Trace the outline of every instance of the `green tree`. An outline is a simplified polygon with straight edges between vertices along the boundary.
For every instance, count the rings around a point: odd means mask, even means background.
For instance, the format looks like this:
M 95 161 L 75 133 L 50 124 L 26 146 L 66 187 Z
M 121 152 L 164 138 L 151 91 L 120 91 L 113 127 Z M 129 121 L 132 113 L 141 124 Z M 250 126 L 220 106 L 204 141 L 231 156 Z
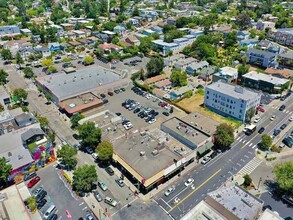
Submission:
M 248 73 L 249 69 L 249 65 L 244 65 L 240 64 L 238 67 L 238 79 L 240 79 L 241 80 L 243 75 L 247 73 Z
M 17 63 L 20 67 L 22 63 L 23 65 L 24 61 L 19 52 L 17 52 L 16 55 L 16 65 Z
M 116 44 L 120 41 L 119 37 L 114 37 L 111 42 L 114 44 Z
M 87 122 L 83 124 L 78 126 L 78 131 L 80 139 L 81 138 L 83 146 L 88 146 L 94 149 L 98 144 L 100 142 L 101 136 L 101 130 L 100 128 L 96 128 L 94 122 Z
M 71 125 L 73 129 L 74 128 L 78 126 L 78 122 L 85 117 L 84 115 L 80 114 L 75 114 L 77 115 L 73 115 L 70 120 L 71 121 Z
M 40 124 L 41 129 L 45 131 L 47 130 L 49 123 L 48 119 L 47 118 L 40 115 L 36 115 L 36 117 Z
M 230 47 L 234 46 L 237 42 L 237 32 L 235 31 L 232 32 L 227 34 L 227 35 L 224 40 L 225 44 L 225 47 Z
M 175 30 L 177 28 L 173 25 L 171 25 L 167 24 L 163 26 L 163 33 L 165 34 L 172 30 Z
M 13 97 L 14 95 L 17 99 L 18 100 L 26 100 L 28 95 L 27 91 L 25 91 L 25 90 L 21 88 L 18 88 L 14 90 L 13 93 Z
M 100 143 L 99 144 L 96 149 L 96 153 L 99 155 L 99 159 L 102 161 L 108 161 L 112 158 L 113 152 L 113 146 L 111 142 L 106 140 L 104 140 Z
M 269 150 L 272 145 L 272 138 L 267 134 L 263 134 L 265 135 L 262 135 L 260 144 L 262 148 L 267 149 L 265 150 Z
M 140 42 L 139 49 L 142 53 L 147 54 L 150 52 L 151 48 L 151 42 L 152 38 L 148 37 L 144 37 L 142 38 L 141 38 Z
M 251 185 L 252 181 L 251 177 L 247 174 L 243 176 L 244 180 L 244 184 L 246 187 Z
M 34 73 L 32 69 L 33 68 L 27 67 L 26 66 L 23 70 L 25 78 L 30 78 L 34 77 Z
M 174 39 L 183 37 L 184 36 L 184 32 L 182 31 L 177 30 L 175 29 L 176 30 L 171 30 L 165 34 L 164 35 L 164 41 L 168 43 L 174 42 L 173 41 Z
M 5 60 L 12 60 L 13 58 L 11 51 L 8 49 L 3 49 L 1 52 L 1 57 Z
M 85 65 L 89 65 L 94 64 L 94 58 L 90 56 L 86 56 L 84 59 L 83 64 Z
M 12 165 L 8 164 L 7 163 L 5 157 L 1 157 L 0 160 L 0 186 L 3 182 L 5 185 L 8 181 L 8 178 L 12 171 Z
M 137 6 L 135 6 L 132 13 L 132 16 L 140 16 L 140 14 Z
M 182 87 L 182 86 L 186 86 L 187 84 L 187 75 L 185 71 L 175 70 L 173 70 L 170 77 L 171 78 L 171 82 L 177 86 Z
M 158 75 L 161 73 L 164 67 L 164 62 L 162 58 L 160 57 L 153 57 L 153 59 L 152 57 L 148 63 L 147 63 L 146 67 L 148 72 L 147 75 L 148 78 L 151 77 Z
M 48 73 L 51 73 L 49 72 L 53 73 L 57 72 L 57 68 L 54 66 L 49 66 L 47 70 Z
M 115 22 L 113 22 L 109 21 L 111 22 L 106 22 L 102 25 L 104 29 L 109 31 L 113 31 L 114 27 L 116 27 L 118 24 Z
M 281 164 L 277 164 L 274 168 L 273 171 L 275 175 L 275 179 L 277 183 L 281 190 L 283 190 L 290 195 L 293 196 L 293 180 L 292 176 L 293 172 L 293 164 L 292 160 Z
M 226 148 L 230 146 L 234 141 L 235 140 L 233 127 L 232 126 L 225 123 L 224 123 L 217 126 L 216 131 L 214 135 L 216 145 L 220 146 L 218 147 L 222 147 Z
M 246 112 L 245 118 L 245 121 L 249 123 L 249 121 L 250 123 L 252 118 L 255 114 L 256 110 L 255 108 L 251 108 L 247 110 L 249 111 Z
M 54 65 L 54 64 L 53 60 L 48 58 L 48 59 L 43 60 L 42 62 L 42 66 L 45 67 L 49 67 L 53 65 Z
M 27 206 L 29 207 L 29 208 L 31 212 L 35 211 L 37 207 L 37 205 L 36 198 L 33 196 L 26 199 Z
M 0 85 L 2 85 L 6 83 L 8 75 L 8 73 L 2 69 L 0 69 Z
M 76 165 L 77 164 L 77 160 L 75 156 L 77 155 L 77 149 L 68 145 L 63 145 L 62 148 L 57 150 L 57 156 L 61 159 L 64 164 L 69 170 L 73 169 Z
M 243 12 L 237 16 L 236 19 L 236 23 L 240 29 L 240 30 L 244 30 L 250 27 L 251 25 L 251 19 L 249 15 L 247 13 Z
M 98 181 L 98 176 L 94 165 L 90 165 L 86 164 L 87 165 L 77 167 L 77 168 L 73 173 L 73 188 L 76 192 L 80 194 L 84 192 L 88 192 L 91 191 L 93 184 Z
M 48 136 L 48 140 L 52 143 L 55 143 L 56 136 L 55 132 L 50 132 L 46 135 Z

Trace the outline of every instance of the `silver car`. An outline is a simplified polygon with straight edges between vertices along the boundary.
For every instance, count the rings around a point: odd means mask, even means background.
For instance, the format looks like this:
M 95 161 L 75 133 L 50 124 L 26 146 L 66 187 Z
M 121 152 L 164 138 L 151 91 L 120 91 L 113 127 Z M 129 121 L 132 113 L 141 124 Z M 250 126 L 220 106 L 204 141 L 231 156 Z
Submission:
M 118 205 L 117 201 L 116 201 L 109 197 L 106 197 L 104 201 L 106 201 L 104 202 L 114 207 L 116 207 L 117 203 Z
M 175 186 L 171 186 L 170 188 L 165 191 L 164 195 L 167 196 L 167 197 L 175 191 Z

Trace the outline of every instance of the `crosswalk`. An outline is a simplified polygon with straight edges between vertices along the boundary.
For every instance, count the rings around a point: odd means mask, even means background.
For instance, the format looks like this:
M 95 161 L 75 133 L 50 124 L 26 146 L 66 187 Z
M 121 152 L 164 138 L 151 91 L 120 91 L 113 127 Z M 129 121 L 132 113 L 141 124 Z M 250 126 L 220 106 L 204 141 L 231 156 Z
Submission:
M 235 140 L 239 142 L 239 144 L 242 143 L 244 147 L 247 146 L 252 148 L 253 149 L 254 149 L 258 146 L 256 144 L 249 142 L 251 141 L 244 140 L 244 138 L 239 137 Z
M 238 174 L 243 175 L 249 174 L 248 175 L 254 171 L 252 170 L 255 170 L 262 162 L 262 160 L 258 159 L 260 158 L 254 157 L 251 161 L 244 166 L 238 173 Z
M 292 112 L 290 110 L 286 110 L 286 108 L 283 112 L 287 114 L 291 114 Z M 280 106 L 273 106 L 272 109 L 279 109 Z

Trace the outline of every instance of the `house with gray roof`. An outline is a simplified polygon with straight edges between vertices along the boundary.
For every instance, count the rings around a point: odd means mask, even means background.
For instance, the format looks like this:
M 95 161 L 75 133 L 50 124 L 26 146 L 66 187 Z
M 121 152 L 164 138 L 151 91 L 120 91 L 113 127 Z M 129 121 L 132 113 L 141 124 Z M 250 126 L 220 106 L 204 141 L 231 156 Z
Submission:
M 23 133 L 21 134 L 21 138 L 24 144 L 24 145 L 28 145 L 29 144 L 40 140 L 44 138 L 45 134 L 42 129 L 38 128 L 31 128 L 29 129 Z
M 15 25 L 11 25 L 9 26 L 0 26 L 0 38 L 2 38 L 6 36 L 9 37 L 13 37 L 21 34 L 20 31 L 19 27 Z
M 194 62 L 187 66 L 186 69 L 186 73 L 193 76 L 198 75 L 201 70 L 208 67 L 209 65 L 210 64 L 206 61 L 202 61 L 198 62 Z
M 273 67 L 277 66 L 276 55 L 277 54 L 267 51 L 253 48 L 249 48 L 249 49 L 246 54 L 249 63 L 255 64 L 264 67 Z
M 208 109 L 212 110 L 212 111 L 225 117 L 230 117 L 241 121 L 244 123 L 248 119 L 246 115 L 247 111 L 251 109 L 255 111 L 256 107 L 260 104 L 261 97 L 261 93 L 255 92 L 242 87 L 221 81 L 218 81 L 206 86 L 205 92 L 204 103 Z

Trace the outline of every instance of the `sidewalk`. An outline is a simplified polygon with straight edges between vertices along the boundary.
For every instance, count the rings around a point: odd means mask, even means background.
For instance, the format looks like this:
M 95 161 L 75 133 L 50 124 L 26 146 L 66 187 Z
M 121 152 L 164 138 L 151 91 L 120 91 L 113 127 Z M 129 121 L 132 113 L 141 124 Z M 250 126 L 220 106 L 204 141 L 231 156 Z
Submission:
M 102 220 L 110 220 L 111 218 L 106 215 L 105 211 L 101 205 L 100 204 L 94 197 L 93 193 L 89 193 L 89 195 L 84 197 L 84 200 L 91 209 L 92 213 L 94 214 L 97 219 Z

